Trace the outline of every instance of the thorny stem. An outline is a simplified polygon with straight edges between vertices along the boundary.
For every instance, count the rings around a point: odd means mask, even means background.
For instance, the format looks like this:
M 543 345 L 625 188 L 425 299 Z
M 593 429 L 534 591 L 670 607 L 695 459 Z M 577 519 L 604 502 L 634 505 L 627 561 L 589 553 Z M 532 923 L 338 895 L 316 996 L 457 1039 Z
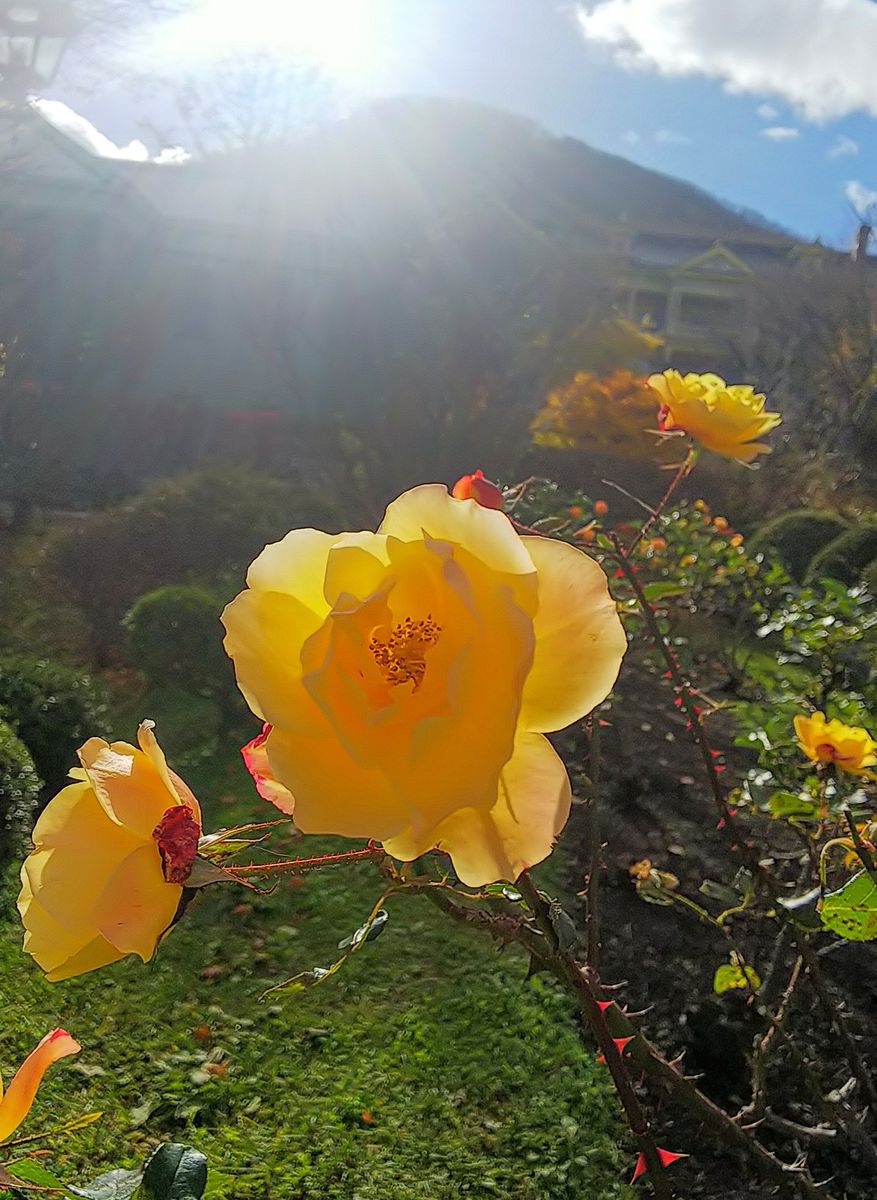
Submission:
M 649 1122 L 636 1094 L 621 1051 L 614 1040 L 592 989 L 588 986 L 579 992 L 581 1008 L 608 1067 L 631 1130 L 635 1137 L 645 1160 L 649 1180 L 656 1200 L 672 1200 L 673 1192 L 651 1131 Z M 548 904 L 533 883 L 525 870 L 517 880 L 517 886 L 525 897 L 543 935 L 559 956 L 561 951 L 550 917 Z M 578 967 L 571 963 L 573 970 L 579 975 Z
M 266 863 L 255 863 L 227 865 L 223 869 L 231 875 L 256 876 L 275 873 L 296 874 L 335 865 L 344 865 L 360 861 L 382 859 L 385 855 L 384 849 L 373 843 L 361 850 L 304 858 L 291 859 Z
M 844 808 L 844 814 L 855 850 L 867 873 L 873 878 L 877 878 L 877 871 L 874 860 L 861 835 L 849 808 Z
M 651 510 L 649 515 L 630 544 L 623 553 L 628 558 L 638 544 L 648 533 L 661 516 L 678 486 L 690 472 L 696 459 L 696 453 L 693 447 L 689 446 L 688 452 L 684 460 L 680 463 L 665 492 L 655 508 Z
M 721 824 L 731 838 L 731 846 L 754 876 L 762 883 L 774 901 L 779 897 L 776 882 L 761 864 L 757 851 L 739 830 L 735 817 L 728 804 L 698 707 L 694 704 L 689 686 L 683 675 L 678 661 L 661 628 L 652 606 L 646 598 L 634 567 L 629 561 L 617 535 L 612 533 L 610 537 L 621 569 L 633 591 L 652 639 L 665 661 L 674 691 L 687 718 L 691 735 L 700 752 Z M 877 1115 L 877 1089 L 836 1001 L 832 997 L 806 934 L 793 930 L 792 936 L 797 949 L 804 958 L 808 973 L 822 1008 L 842 1041 L 850 1067 L 873 1111 Z
M 785 1165 L 686 1078 L 674 1063 L 667 1061 L 656 1047 L 644 1037 L 626 1014 L 616 1005 L 612 1010 L 617 1036 L 634 1036 L 626 1053 L 642 1072 L 666 1088 L 672 1099 L 711 1129 L 719 1137 L 751 1160 L 761 1175 L 787 1192 L 795 1191 L 806 1200 L 826 1200 L 825 1194 L 802 1168 Z M 496 940 L 504 944 L 517 942 L 576 997 L 580 1009 L 591 1026 L 589 1015 L 595 1010 L 600 1017 L 601 987 L 595 973 L 581 967 L 572 955 L 561 950 L 552 929 L 550 935 L 504 913 L 491 913 L 475 907 L 465 907 L 447 897 L 451 889 L 434 882 L 411 881 L 405 888 L 426 895 L 456 922 L 481 926 Z M 541 914 L 544 921 L 548 906 L 529 880 L 522 878 L 517 882 L 522 894 L 527 895 L 527 882 L 534 893 L 535 912 Z
M 587 963 L 593 970 L 598 968 L 600 949 L 600 878 L 603 865 L 602 844 L 599 804 L 599 793 L 601 758 L 601 727 L 596 713 L 592 719 L 590 735 L 589 771 L 591 786 L 586 807 L 588 852 L 587 875 L 585 883 L 586 925 L 587 937 Z

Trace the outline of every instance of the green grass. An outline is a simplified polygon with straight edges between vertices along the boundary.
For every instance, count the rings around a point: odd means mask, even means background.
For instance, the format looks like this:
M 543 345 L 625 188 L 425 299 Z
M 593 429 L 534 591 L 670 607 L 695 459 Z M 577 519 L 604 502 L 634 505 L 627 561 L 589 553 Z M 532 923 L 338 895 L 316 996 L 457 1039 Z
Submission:
M 382 937 L 353 957 L 340 974 L 316 988 L 258 1000 L 263 989 L 298 971 L 334 961 L 338 941 L 360 924 L 380 892 L 372 867 L 330 870 L 262 897 L 223 886 L 208 889 L 148 966 L 133 960 L 67 983 L 49 985 L 20 949 L 20 929 L 6 912 L 0 925 L 0 1061 L 7 1075 L 43 1032 L 61 1023 L 82 1043 L 82 1054 L 52 1068 L 22 1133 L 30 1133 L 84 1111 L 103 1109 L 103 1120 L 53 1145 L 52 1165 L 63 1178 L 82 1181 L 112 1166 L 136 1166 L 159 1140 L 188 1141 L 208 1155 L 211 1170 L 208 1195 L 216 1200 L 291 1200 L 310 1196 L 351 1200 L 410 1200 L 500 1196 L 516 1200 L 621 1200 L 634 1194 L 624 1182 L 633 1155 L 614 1146 L 622 1133 L 609 1080 L 578 1041 L 567 998 L 540 977 L 526 982 L 526 961 L 515 952 L 498 953 L 477 931 L 456 926 L 421 897 L 391 900 L 391 919 Z M 242 770 L 231 764 L 195 769 L 187 774 L 205 806 L 208 826 L 226 825 L 253 810 Z M 303 854 L 327 844 L 310 838 Z

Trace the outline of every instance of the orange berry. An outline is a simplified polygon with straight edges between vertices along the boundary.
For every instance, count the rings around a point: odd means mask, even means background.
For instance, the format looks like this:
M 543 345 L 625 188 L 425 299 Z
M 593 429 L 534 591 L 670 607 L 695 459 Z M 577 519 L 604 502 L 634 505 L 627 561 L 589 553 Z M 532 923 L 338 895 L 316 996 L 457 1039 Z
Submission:
M 650 542 L 651 549 L 655 551 L 661 551 L 665 549 L 667 544 L 665 539 L 662 537 L 653 537 Z
M 735 548 L 740 547 L 743 543 L 743 536 L 739 534 L 735 534 L 730 540 L 730 545 Z
M 583 508 L 579 505 L 573 505 L 568 508 L 568 513 L 570 517 L 575 518 L 580 518 L 583 514 Z
M 596 535 L 593 527 L 593 523 L 581 528 L 573 533 L 573 539 L 580 540 L 589 543 L 593 542 Z
M 729 525 L 727 519 L 722 516 L 717 516 L 713 518 L 712 524 L 718 531 L 724 531 L 728 529 Z
M 608 503 L 603 500 L 596 500 L 593 505 L 593 511 L 596 516 L 602 517 L 608 514 L 609 508 Z

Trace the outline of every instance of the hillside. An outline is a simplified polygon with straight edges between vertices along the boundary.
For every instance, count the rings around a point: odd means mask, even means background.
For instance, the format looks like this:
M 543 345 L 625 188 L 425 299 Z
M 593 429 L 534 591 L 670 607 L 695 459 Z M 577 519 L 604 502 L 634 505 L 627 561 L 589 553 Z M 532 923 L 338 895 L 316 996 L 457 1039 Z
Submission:
M 711 237 L 788 236 L 755 214 L 737 212 L 695 186 L 593 148 L 575 138 L 551 136 L 531 121 L 469 102 L 411 98 L 380 101 L 299 140 L 238 150 L 171 172 L 140 164 L 126 166 L 134 180 L 165 210 L 194 219 L 229 220 L 245 228 L 258 218 L 282 225 L 324 229 L 370 212 L 373 217 L 406 214 L 415 224 L 433 211 L 476 198 L 506 210 L 539 228 L 572 229 L 584 223 L 625 222 L 637 227 L 668 229 Z

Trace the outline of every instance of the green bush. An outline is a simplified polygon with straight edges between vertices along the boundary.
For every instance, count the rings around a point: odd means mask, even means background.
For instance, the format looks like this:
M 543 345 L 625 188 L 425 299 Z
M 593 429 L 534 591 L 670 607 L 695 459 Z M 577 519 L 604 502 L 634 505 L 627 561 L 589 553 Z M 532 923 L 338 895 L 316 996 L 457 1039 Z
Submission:
M 177 769 L 198 758 L 215 751 L 223 724 L 223 713 L 217 702 L 209 697 L 196 694 L 182 687 L 161 687 L 147 692 L 137 703 L 138 709 L 135 723 L 147 718 L 155 722 L 155 733 L 172 766 Z
M 798 509 L 780 515 L 759 526 L 748 541 L 747 548 L 752 553 L 773 551 L 792 577 L 799 582 L 803 580 L 810 562 L 819 551 L 850 529 L 850 523 L 839 514 L 830 511 L 817 509 Z
M 218 692 L 234 686 L 232 667 L 222 647 L 222 628 L 219 618 L 224 602 L 217 594 L 201 587 L 186 584 L 165 586 L 154 590 L 138 599 L 122 621 L 128 636 L 128 646 L 131 664 L 144 674 L 150 687 L 163 687 L 178 684 L 191 691 Z
M 4 868 L 10 860 L 18 851 L 24 839 L 30 831 L 40 796 L 41 784 L 28 749 L 9 724 L 0 719 L 0 869 Z
M 55 791 L 64 785 L 69 769 L 76 764 L 76 751 L 88 737 L 104 734 L 106 711 L 102 690 L 89 675 L 54 662 L 22 656 L 1 656 L 0 661 L 0 708 L 30 753 L 37 771 L 49 791 Z
M 816 581 L 822 578 L 833 578 L 851 587 L 861 581 L 863 572 L 877 557 L 877 523 L 869 523 L 848 531 L 831 542 L 813 558 L 807 571 L 806 582 Z
M 229 599 L 242 585 L 246 567 L 266 543 L 280 539 L 289 529 L 308 525 L 336 531 L 343 524 L 334 505 L 320 495 L 289 482 L 241 468 L 222 467 L 187 474 L 154 482 L 144 492 L 106 511 L 91 515 L 78 526 L 54 531 L 45 554 L 45 568 L 57 579 L 66 598 L 81 612 L 89 629 L 93 662 L 107 666 L 124 651 L 123 617 L 138 598 L 162 585 L 188 583 L 227 590 Z

